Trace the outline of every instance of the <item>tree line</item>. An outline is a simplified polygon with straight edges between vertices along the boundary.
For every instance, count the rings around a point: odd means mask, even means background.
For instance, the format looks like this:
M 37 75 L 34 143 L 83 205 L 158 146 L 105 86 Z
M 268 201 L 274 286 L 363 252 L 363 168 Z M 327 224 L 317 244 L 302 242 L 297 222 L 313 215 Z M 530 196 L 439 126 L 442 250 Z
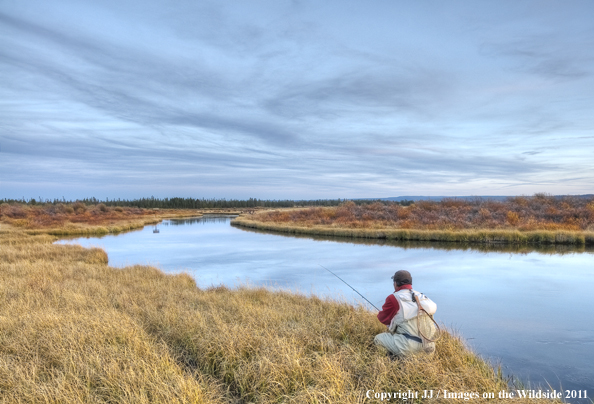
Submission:
M 261 207 L 268 208 L 291 207 L 321 207 L 338 206 L 349 200 L 345 199 L 286 200 L 266 200 L 254 198 L 245 199 L 189 198 L 174 197 L 170 198 L 156 198 L 152 196 L 147 198 L 131 199 L 109 199 L 101 200 L 94 197 L 76 200 L 54 199 L 31 198 L 27 200 L 25 198 L 19 199 L 3 199 L 3 203 L 17 203 L 30 205 L 65 204 L 81 202 L 87 205 L 94 205 L 102 203 L 108 206 L 137 207 L 142 208 L 183 209 L 235 208 L 254 208 Z M 379 200 L 363 199 L 352 199 L 355 204 L 360 205 L 378 202 L 386 204 L 394 204 L 395 202 Z M 397 203 L 404 206 L 412 204 L 412 201 L 402 201 Z

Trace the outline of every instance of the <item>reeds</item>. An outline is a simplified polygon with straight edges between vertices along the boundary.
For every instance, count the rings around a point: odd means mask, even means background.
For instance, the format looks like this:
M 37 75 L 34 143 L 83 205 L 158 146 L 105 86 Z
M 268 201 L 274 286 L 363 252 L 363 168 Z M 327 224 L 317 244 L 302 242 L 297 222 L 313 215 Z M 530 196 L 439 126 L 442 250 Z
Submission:
M 5 229 L 0 236 L 0 401 L 28 403 L 45 402 L 112 402 L 125 403 L 164 402 L 213 403 L 349 403 L 368 402 L 365 395 L 368 390 L 383 391 L 442 389 L 457 391 L 497 392 L 510 387 L 500 373 L 467 349 L 459 338 L 446 333 L 438 343 L 436 355 L 411 357 L 405 360 L 391 360 L 382 349 L 373 345 L 373 337 L 384 329 L 371 311 L 336 300 L 324 300 L 295 293 L 254 288 L 199 288 L 189 275 L 167 275 L 152 267 L 138 266 L 116 269 L 108 266 L 106 253 L 99 249 L 85 249 L 79 246 L 51 244 L 56 238 L 49 235 L 30 235 L 19 229 Z M 494 401 L 481 398 L 473 402 Z

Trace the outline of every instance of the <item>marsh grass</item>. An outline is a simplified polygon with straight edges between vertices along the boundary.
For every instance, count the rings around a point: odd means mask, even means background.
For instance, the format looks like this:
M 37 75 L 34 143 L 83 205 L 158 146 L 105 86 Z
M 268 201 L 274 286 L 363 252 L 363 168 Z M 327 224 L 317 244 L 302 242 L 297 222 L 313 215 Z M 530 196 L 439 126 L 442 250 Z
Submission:
M 362 205 L 347 202 L 337 207 L 266 211 L 235 219 L 232 224 L 253 228 L 300 234 L 307 234 L 342 237 L 373 238 L 392 240 L 405 240 L 477 243 L 538 244 L 571 244 L 575 245 L 594 244 L 594 199 L 571 197 L 558 198 L 540 194 L 530 197 L 510 198 L 506 201 L 474 200 L 474 201 L 447 199 L 440 202 L 421 201 L 409 206 L 386 203 L 377 203 Z
M 245 217 L 238 217 L 231 222 L 231 224 L 250 228 L 296 234 L 307 234 L 323 236 L 394 240 L 399 241 L 409 240 L 414 241 L 455 242 L 469 243 L 542 244 L 594 245 L 594 232 L 552 231 L 520 231 L 512 229 L 490 230 L 491 229 L 442 230 L 393 229 L 343 228 L 336 226 L 300 226 L 296 224 L 290 224 L 265 222 Z
M 458 241 L 454 242 L 444 241 L 400 240 L 383 238 L 355 237 L 344 237 L 320 234 L 313 234 L 306 232 L 300 233 L 284 231 L 276 231 L 272 229 L 258 229 L 257 227 L 237 226 L 243 231 L 251 232 L 261 234 L 275 234 L 287 237 L 343 243 L 354 244 L 380 246 L 391 246 L 406 249 L 416 249 L 421 248 L 425 249 L 448 250 L 469 250 L 485 252 L 509 252 L 519 254 L 525 254 L 533 252 L 538 252 L 542 254 L 560 254 L 590 252 L 594 252 L 594 244 L 538 244 L 530 243 L 520 244 L 516 243 L 476 242 L 470 242 Z M 247 218 L 240 218 L 241 222 Z
M 58 238 L 47 234 L 30 235 L 23 230 L 8 227 L 0 233 L 0 401 L 30 403 L 110 402 L 115 403 L 180 402 L 195 403 L 349 403 L 366 402 L 365 394 L 368 390 L 383 391 L 442 389 L 453 391 L 497 392 L 508 389 L 507 381 L 500 372 L 467 349 L 461 339 L 446 332 L 438 344 L 434 356 L 416 356 L 403 360 L 391 360 L 383 349 L 373 345 L 373 336 L 385 330 L 371 311 L 339 301 L 253 287 L 225 288 L 200 288 L 188 274 L 169 275 L 149 266 L 134 266 L 118 269 L 108 267 L 106 252 L 96 248 L 86 249 L 76 245 L 51 244 Z M 472 402 L 494 401 L 478 399 Z
M 16 203 L 1 203 L 0 208 L 0 223 L 15 228 L 25 229 L 28 234 L 77 235 L 100 235 L 123 232 L 144 227 L 145 225 L 158 223 L 165 218 L 196 216 L 202 216 L 201 211 L 185 209 L 162 209 L 156 210 L 125 207 L 109 207 L 102 203 L 94 205 L 87 205 L 81 202 L 67 204 L 45 205 L 28 205 Z

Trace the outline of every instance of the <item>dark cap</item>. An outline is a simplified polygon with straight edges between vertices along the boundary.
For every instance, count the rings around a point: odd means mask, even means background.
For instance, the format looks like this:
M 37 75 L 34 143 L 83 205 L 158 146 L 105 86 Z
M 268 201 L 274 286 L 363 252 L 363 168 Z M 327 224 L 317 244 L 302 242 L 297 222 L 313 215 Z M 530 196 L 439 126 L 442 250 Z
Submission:
M 404 270 L 398 270 L 392 277 L 395 283 L 396 281 L 397 286 L 400 286 L 406 284 L 412 285 L 412 277 L 410 273 L 408 271 Z

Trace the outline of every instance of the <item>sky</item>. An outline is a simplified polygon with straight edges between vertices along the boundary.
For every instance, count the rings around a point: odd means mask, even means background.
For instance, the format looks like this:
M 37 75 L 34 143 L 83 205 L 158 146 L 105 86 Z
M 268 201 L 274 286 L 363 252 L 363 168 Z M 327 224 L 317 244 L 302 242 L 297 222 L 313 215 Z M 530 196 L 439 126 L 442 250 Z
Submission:
M 51 0 L 0 0 L 0 198 L 117 198 L 160 197 L 296 199 L 390 197 L 406 195 L 484 195 L 579 194 L 594 193 L 594 4 L 591 0 L 553 1 L 348 1 Z

